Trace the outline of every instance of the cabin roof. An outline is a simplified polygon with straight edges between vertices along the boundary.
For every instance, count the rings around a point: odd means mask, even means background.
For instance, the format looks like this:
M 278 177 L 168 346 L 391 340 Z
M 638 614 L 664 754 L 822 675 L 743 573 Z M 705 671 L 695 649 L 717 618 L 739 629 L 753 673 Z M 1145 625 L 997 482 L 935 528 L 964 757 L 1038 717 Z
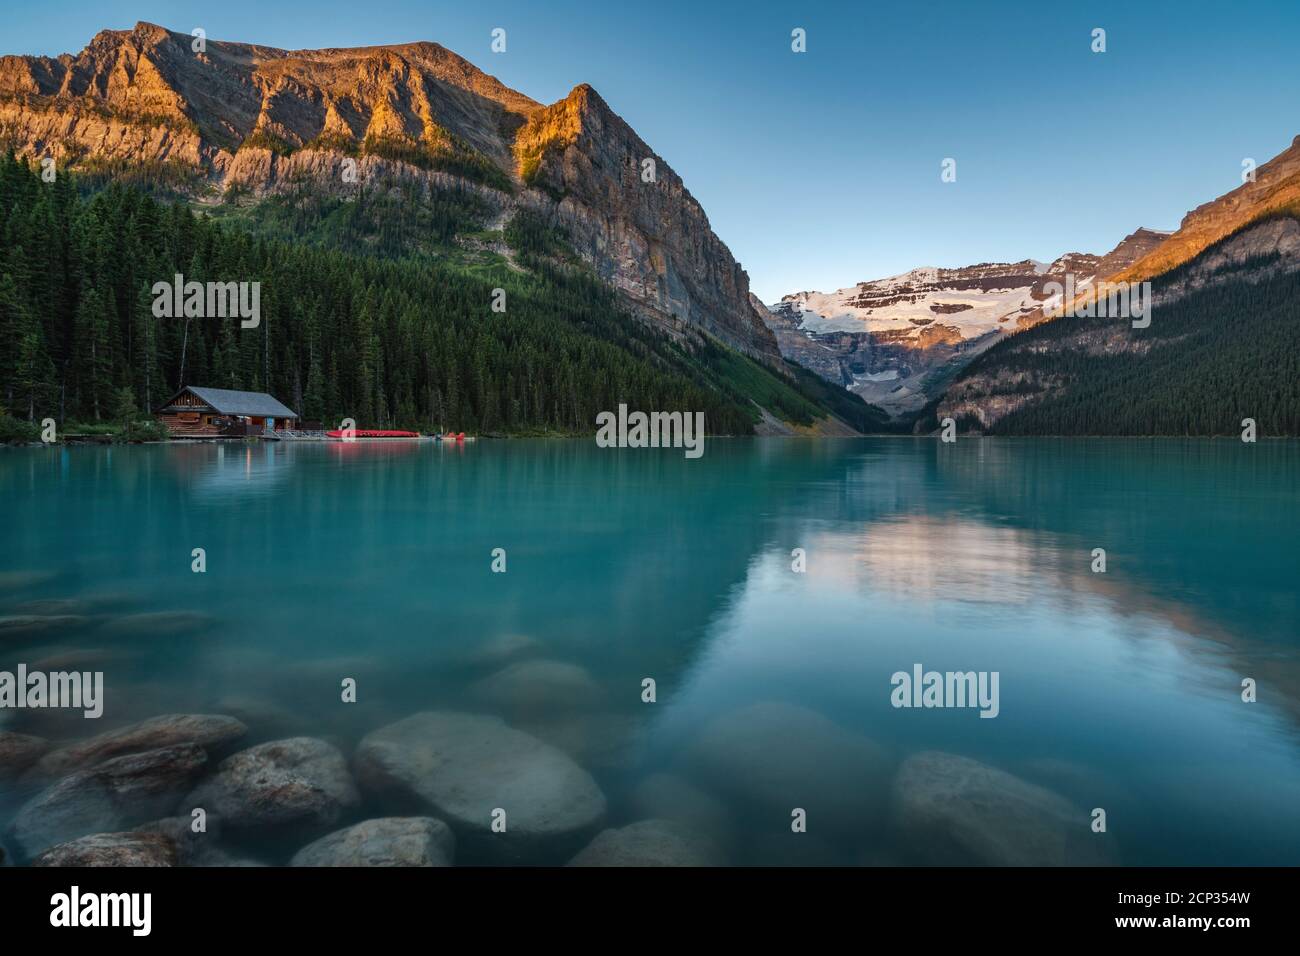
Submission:
M 191 392 L 213 408 L 218 413 L 228 415 L 283 418 L 298 418 L 297 414 L 272 396 L 266 393 L 191 386 L 186 386 L 168 401 L 167 406 L 171 406 L 182 393 Z

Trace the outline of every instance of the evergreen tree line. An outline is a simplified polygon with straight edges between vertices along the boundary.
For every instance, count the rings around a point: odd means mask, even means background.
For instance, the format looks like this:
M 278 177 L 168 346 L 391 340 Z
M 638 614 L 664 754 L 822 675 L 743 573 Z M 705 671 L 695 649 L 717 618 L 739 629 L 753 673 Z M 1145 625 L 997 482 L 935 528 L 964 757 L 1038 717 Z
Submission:
M 1255 419 L 1260 436 L 1300 436 L 1300 272 L 1276 274 L 1257 282 L 1247 277 L 1277 263 L 1274 255 L 1219 273 L 1220 283 L 1153 309 L 1148 329 L 1128 329 L 1128 318 L 1062 318 L 1033 327 L 988 350 L 971 365 L 948 395 L 960 399 L 963 381 L 975 375 L 1028 376 L 1029 382 L 1006 388 L 1005 394 L 1042 394 L 994 424 L 991 433 L 1013 435 L 1239 435 L 1243 418 Z M 1079 342 L 1104 342 L 1116 322 L 1124 323 L 1133 348 L 1097 350 L 1080 347 Z M 1155 291 L 1185 274 L 1186 266 L 1155 283 Z
M 153 410 L 185 384 L 273 393 L 309 420 L 334 423 L 351 416 L 359 426 L 462 430 L 479 433 L 593 432 L 596 414 L 624 402 L 638 409 L 704 411 L 710 433 L 750 434 L 758 412 L 717 367 L 740 364 L 746 377 L 759 376 L 802 416 L 822 413 L 800 390 L 729 349 L 729 362 L 706 361 L 631 318 L 606 286 L 589 273 L 540 254 L 554 240 L 526 222 L 516 232 L 528 271 L 459 265 L 445 258 L 358 254 L 336 246 L 362 242 L 356 231 L 376 218 L 359 206 L 335 209 L 342 241 L 334 246 L 289 241 L 196 213 L 180 202 L 161 201 L 140 185 L 114 182 L 84 194 L 66 171 L 47 184 L 36 170 L 9 154 L 0 160 L 0 403 L 13 415 L 30 420 L 104 422 L 132 395 L 140 408 Z M 258 328 L 242 329 L 238 318 L 155 318 L 152 286 L 179 273 L 186 281 L 261 282 L 261 321 Z M 452 218 L 463 227 L 470 206 L 454 198 L 410 212 L 434 226 Z M 491 311 L 494 288 L 506 289 L 506 313 Z

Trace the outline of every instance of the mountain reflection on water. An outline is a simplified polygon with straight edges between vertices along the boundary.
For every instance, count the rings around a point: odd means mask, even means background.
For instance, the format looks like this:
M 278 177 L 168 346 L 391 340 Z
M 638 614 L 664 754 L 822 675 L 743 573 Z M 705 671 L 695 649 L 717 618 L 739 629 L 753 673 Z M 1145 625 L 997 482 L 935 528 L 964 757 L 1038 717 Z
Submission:
M 233 713 L 250 727 L 241 747 L 296 734 L 326 739 L 351 758 L 366 734 L 423 710 L 490 713 L 573 756 L 608 799 L 608 827 L 667 817 L 699 837 L 708 861 L 737 863 L 1118 862 L 1132 865 L 1294 863 L 1300 860 L 1300 669 L 1295 542 L 1300 523 L 1300 444 L 1192 440 L 731 440 L 711 439 L 699 461 L 669 451 L 597 449 L 591 441 L 211 445 L 9 450 L 0 457 L 7 544 L 0 556 L 0 616 L 60 608 L 81 620 L 0 642 L 3 668 L 44 659 L 105 661 L 106 716 L 94 726 L 63 711 L 0 713 L 15 729 L 65 742 L 163 713 Z M 1000 673 L 1000 714 L 990 721 L 970 709 L 893 708 L 890 675 L 913 668 Z M 0 779 L 0 818 L 16 816 L 35 786 Z M 289 837 L 240 852 L 283 863 L 295 847 Z M 365 788 L 347 823 L 386 809 Z M 988 796 L 1007 811 L 991 822 L 971 809 Z M 357 680 L 357 703 L 340 702 L 343 677 Z M 807 810 L 808 832 L 791 833 L 792 809 Z M 1107 833 L 1089 830 L 1093 808 L 1106 809 Z M 1242 678 L 1258 682 L 1258 702 L 1241 701 Z M 207 572 L 191 573 L 192 549 L 204 548 Z M 1106 573 L 1092 573 L 1093 549 L 1106 549 Z M 506 573 L 492 572 L 494 549 L 505 549 Z M 642 701 L 644 679 L 656 681 L 656 702 Z M 792 571 L 795 548 L 804 550 L 806 572 Z M 941 809 L 943 792 L 958 793 L 957 808 Z

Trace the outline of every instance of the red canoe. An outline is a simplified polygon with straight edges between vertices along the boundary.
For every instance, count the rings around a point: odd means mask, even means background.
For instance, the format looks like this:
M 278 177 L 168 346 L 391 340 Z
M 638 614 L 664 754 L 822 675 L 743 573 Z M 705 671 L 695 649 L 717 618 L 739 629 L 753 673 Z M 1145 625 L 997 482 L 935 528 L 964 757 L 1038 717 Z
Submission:
M 355 429 L 348 435 L 342 430 L 333 430 L 326 433 L 328 438 L 342 439 L 346 437 L 365 438 L 420 438 L 420 433 L 412 431 L 398 430 L 366 429 Z

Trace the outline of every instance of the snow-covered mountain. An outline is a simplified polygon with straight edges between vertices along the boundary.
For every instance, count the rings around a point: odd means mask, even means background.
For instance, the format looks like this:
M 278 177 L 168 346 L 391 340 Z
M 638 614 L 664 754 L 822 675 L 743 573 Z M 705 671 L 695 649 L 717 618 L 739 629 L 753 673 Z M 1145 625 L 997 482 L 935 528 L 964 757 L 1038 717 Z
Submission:
M 1030 259 L 1009 263 L 984 263 L 958 268 L 925 267 L 829 292 L 806 291 L 789 294 L 771 306 L 765 320 L 775 335 L 783 355 L 899 417 L 922 409 L 971 360 L 1004 335 L 1044 320 L 1063 304 L 1061 290 L 1071 280 L 1076 291 L 1085 291 L 1093 282 L 1131 264 L 1169 235 L 1140 229 L 1104 257 L 1072 251 L 1047 264 Z

